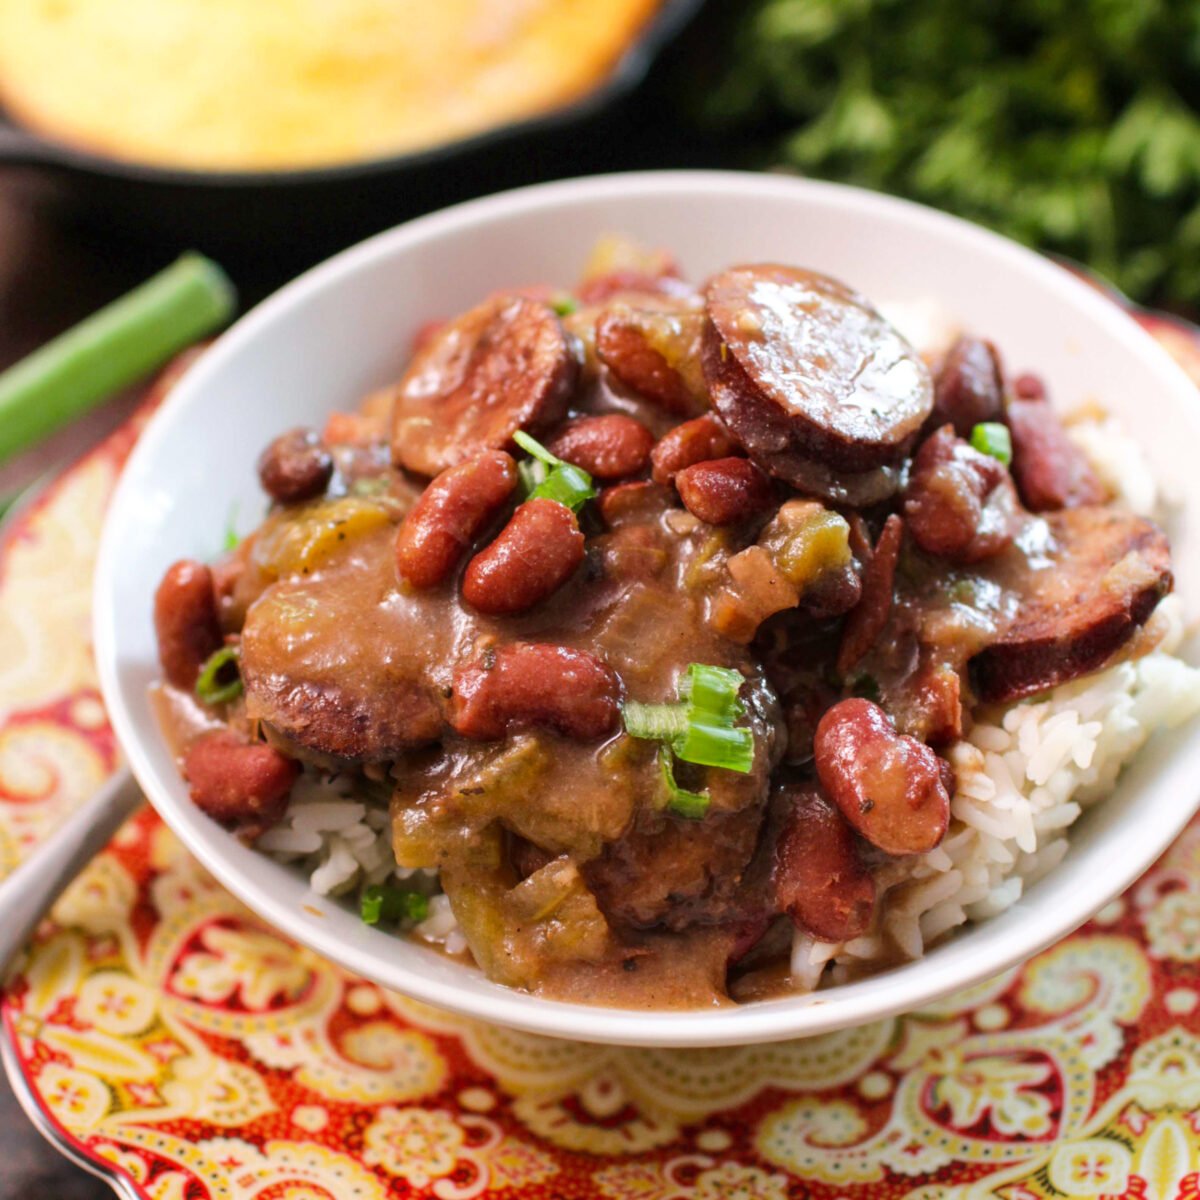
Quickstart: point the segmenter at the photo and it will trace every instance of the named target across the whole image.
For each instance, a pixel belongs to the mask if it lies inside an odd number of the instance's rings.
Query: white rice
[[[958,778],[950,828],[940,847],[920,857],[898,860],[877,877],[883,896],[872,933],[845,943],[823,943],[799,932],[793,938],[790,974],[801,991],[852,977],[874,962],[921,956],[926,946],[962,924],[995,916],[1018,902],[1025,890],[1060,862],[1068,851],[1068,829],[1090,804],[1110,793],[1120,772],[1154,733],[1178,726],[1200,712],[1200,671],[1174,656],[1184,636],[1181,602],[1173,595],[1161,604],[1155,618],[1167,630],[1155,651],[1005,708],[977,709],[969,736],[948,752]],[[307,771],[295,788],[285,818],[257,841],[258,848],[305,871],[314,890],[323,895],[356,896],[367,886],[395,880],[430,897],[428,916],[410,931],[456,955],[468,951],[447,897],[440,893],[436,871],[398,868],[394,861],[387,805],[357,796],[352,776],[321,777]],[[1158,483],[1143,454],[1110,417],[1092,415],[1070,424],[1070,436],[1086,451],[1120,507],[1153,516],[1161,507]]]

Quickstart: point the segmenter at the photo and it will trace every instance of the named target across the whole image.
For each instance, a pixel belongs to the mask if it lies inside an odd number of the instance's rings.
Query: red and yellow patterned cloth
[[[1200,819],[1141,882],[1075,935],[1016,971],[911,1015],[807,1041],[710,1051],[625,1050],[552,1041],[438,1013],[357,979],[273,934],[208,877],[152,812],[143,810],[90,866],[55,909],[0,1003],[9,1069],[57,1140],[125,1184],[124,1192],[162,1200],[354,1200],[412,1197],[550,1200],[844,1200],[1087,1197],[1200,1200]],[[136,420],[75,466],[9,528],[0,553],[0,874],[112,771],[117,753],[96,689],[89,651],[89,580],[104,503],[138,430]],[[1188,326],[1147,315],[1141,318],[1200,381],[1200,341]]]

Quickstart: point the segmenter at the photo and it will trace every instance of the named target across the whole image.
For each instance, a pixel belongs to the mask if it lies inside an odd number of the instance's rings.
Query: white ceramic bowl
[[[495,288],[545,281],[572,282],[596,236],[615,230],[673,250],[693,279],[736,262],[774,260],[811,266],[843,278],[880,303],[935,299],[966,326],[996,340],[1012,366],[1038,370],[1064,407],[1096,398],[1128,420],[1161,477],[1173,480],[1184,507],[1174,532],[1179,587],[1194,605],[1200,598],[1200,409],[1193,386],[1157,345],[1114,304],[1048,261],[976,227],[905,202],[843,187],[760,175],[717,173],[652,173],[584,179],[514,191],[416,220],[349,250],[293,282],[239,322],[209,351],[154,418],[127,466],[109,514],[96,577],[95,644],[104,697],[122,745],[148,797],[182,841],[220,881],[273,926],[358,974],[434,1005],[536,1032],[593,1041],[669,1046],[748,1043],[814,1034],[913,1008],[1018,963],[1075,928],[1146,869],[1187,821],[1200,791],[1200,741],[1185,731],[1151,744],[1111,797],[1077,822],[1067,859],[1003,916],[957,932],[923,959],[848,986],[741,1007],[680,1013],[602,1009],[539,999],[489,983],[482,975],[416,944],[363,925],[350,907],[312,894],[299,874],[243,846],[192,806],[152,717],[146,690],[159,674],[150,615],[152,593],[166,565],[180,556],[213,557],[235,504],[242,531],[252,526],[265,506],[253,471],[256,454],[277,432],[300,423],[315,423],[398,374],[411,335],[424,320],[464,309]]]

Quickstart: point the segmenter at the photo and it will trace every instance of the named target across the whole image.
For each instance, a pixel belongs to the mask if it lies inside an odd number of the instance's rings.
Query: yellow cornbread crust
[[[162,165],[211,170],[282,169],[369,159],[433,146],[562,106],[596,88],[662,3],[657,0],[269,0],[0,0],[0,102],[15,120],[47,135],[113,157]]]

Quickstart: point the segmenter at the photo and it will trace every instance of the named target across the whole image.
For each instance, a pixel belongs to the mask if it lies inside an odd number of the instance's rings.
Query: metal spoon
[[[129,770],[121,768],[55,832],[38,846],[17,868],[0,883],[0,975],[6,974],[34,931],[58,898],[79,873],[108,843],[121,825],[142,803],[142,795]]]

